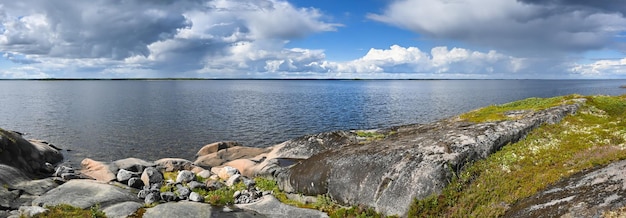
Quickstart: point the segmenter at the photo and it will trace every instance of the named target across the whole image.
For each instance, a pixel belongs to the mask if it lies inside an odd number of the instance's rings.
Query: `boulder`
[[[199,172],[198,171],[197,175],[205,179],[209,178],[209,177],[214,174],[210,173],[212,172],[208,170],[203,170]]]
[[[282,218],[301,217],[328,217],[328,215],[320,211],[311,209],[300,208],[284,204],[279,201],[273,195],[268,195],[263,197],[258,201],[252,203],[246,204],[236,204],[235,206],[241,209],[253,211],[268,217]]]
[[[116,180],[123,183],[127,183],[127,181],[134,177],[139,177],[139,173],[129,171],[125,169],[120,169],[117,173]]]
[[[166,202],[177,201],[179,200],[175,193],[171,192],[164,192],[160,193],[160,199]]]
[[[65,166],[61,166],[57,167],[53,175],[53,176],[57,177],[61,177],[62,174],[73,173],[75,173],[75,170],[73,168]]]
[[[3,184],[13,185],[16,184],[30,180],[30,178],[21,170],[12,166],[7,165],[3,164],[0,164],[0,183]]]
[[[52,178],[47,178],[43,179],[35,180],[30,180],[18,183],[11,188],[18,190],[19,190],[24,193],[29,194],[34,196],[38,196],[43,194],[59,186]]]
[[[138,189],[142,188],[145,185],[141,179],[136,177],[133,177],[129,179],[127,183],[127,186]]]
[[[157,166],[161,167],[167,172],[171,172],[183,170],[190,170],[194,169],[195,166],[194,166],[193,162],[190,161],[185,159],[177,158],[164,158],[156,161],[155,162]]]
[[[225,163],[224,166],[229,166],[237,169],[243,175],[249,177],[254,177],[256,174],[255,168],[257,164],[257,163],[251,160],[247,159],[238,159]]]
[[[181,172],[180,170],[176,178],[176,182],[179,183],[186,183],[196,180],[195,175],[193,172],[186,170],[182,170]]]
[[[173,202],[160,204],[156,206],[151,208],[147,208],[145,213],[143,214],[143,218],[159,218],[163,217],[174,218],[201,217],[224,217],[245,218],[252,217],[256,218],[267,217],[251,211],[240,211],[224,212],[218,208],[210,205],[202,203],[185,201],[179,202]]]
[[[66,204],[85,209],[97,205],[104,207],[121,202],[137,200],[136,196],[128,190],[115,186],[92,180],[76,179],[67,182],[36,198],[32,203],[33,206],[52,206],[62,204]]]
[[[264,148],[244,147],[240,146],[235,146],[237,147],[233,147],[221,150],[215,153],[212,153],[198,157],[194,163],[195,165],[206,168],[212,167],[219,166],[227,162],[232,161],[238,159],[244,159],[253,158],[263,153],[267,153],[270,149]]]
[[[115,204],[105,208],[102,210],[105,214],[107,218],[125,218],[130,216],[136,212],[139,208],[143,207],[143,204],[136,202],[131,202],[133,201],[129,202],[124,202]]]
[[[267,154],[267,159],[274,159],[278,158],[291,159],[306,159],[314,155],[330,149],[338,148],[345,145],[359,143],[356,136],[357,135],[349,131],[335,131],[331,132],[327,132],[316,134],[303,136],[284,142],[273,147],[273,149]]]
[[[155,167],[156,165],[155,163],[136,158],[125,158],[127,159],[123,159],[115,161],[111,163],[111,168],[113,168],[113,172],[115,172],[119,169],[122,169],[127,170],[133,172],[139,173],[143,172],[145,168],[150,167]]]
[[[191,192],[191,190],[189,188],[185,187],[180,187],[182,188],[178,188],[175,192],[180,199],[187,199],[189,196]]]
[[[144,170],[141,176],[141,179],[145,185],[151,185],[156,183],[160,183],[159,184],[164,181],[163,175],[157,169],[153,167],[149,167],[145,169]]]
[[[49,167],[46,163],[56,164],[63,160],[63,157],[57,148],[46,142],[34,140],[26,140],[19,133],[2,129],[0,129],[0,165],[5,165],[14,168],[28,176],[39,176],[42,174],[48,175],[53,172],[47,172]]]
[[[626,159],[601,168],[582,172],[560,181],[535,195],[519,201],[510,207],[507,211],[504,217],[603,217],[603,213],[622,207],[626,204]]]
[[[243,146],[243,145],[237,142],[231,141],[226,141],[224,142],[217,142],[205,145],[197,152],[196,157],[198,157],[217,152],[220,150],[238,146]]]
[[[413,199],[421,199],[435,193],[439,193],[466,163],[471,163],[484,158],[509,143],[516,142],[534,129],[545,123],[555,123],[567,115],[577,111],[579,104],[559,106],[531,113],[517,120],[512,120],[484,123],[474,123],[464,122],[456,118],[447,119],[427,124],[421,124],[396,127],[387,131],[392,131],[396,133],[383,139],[363,143],[347,144],[334,149],[327,149],[306,159],[298,161],[294,166],[284,171],[278,171],[275,175],[280,187],[285,191],[313,195],[327,194],[342,204],[370,206],[383,214],[405,216]]]
[[[116,175],[113,171],[109,166],[109,164],[102,162],[93,160],[89,158],[86,158],[81,161],[81,168],[82,166],[81,172],[82,174],[90,177],[99,181],[108,182],[112,181],[116,179]]]

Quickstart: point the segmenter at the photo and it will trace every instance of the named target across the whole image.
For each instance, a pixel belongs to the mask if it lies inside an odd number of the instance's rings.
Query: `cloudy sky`
[[[1,1],[0,7],[0,78],[142,78],[165,77],[221,78],[481,78],[548,79],[626,78],[626,4],[621,0],[344,0],[102,0],[85,1],[64,0],[22,0],[18,1]]]

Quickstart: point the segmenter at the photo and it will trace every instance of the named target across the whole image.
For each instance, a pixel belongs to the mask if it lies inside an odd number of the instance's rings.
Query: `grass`
[[[531,111],[537,111],[564,104],[569,104],[573,103],[572,99],[583,97],[579,95],[569,95],[567,96],[562,96],[550,98],[531,98],[499,105],[492,105],[469,112],[461,115],[461,119],[473,122],[486,122],[515,119],[515,117],[506,116],[506,112],[526,110]]]
[[[51,218],[70,218],[68,217],[75,218],[106,218],[105,214],[100,209],[98,205],[92,207],[88,209],[82,209],[78,207],[71,206],[71,205],[62,204],[55,206],[50,206],[46,207],[49,211],[33,216],[36,218],[42,217]]]
[[[505,146],[499,151],[484,159],[471,164],[463,171],[439,194],[433,195],[421,200],[415,200],[411,206],[409,216],[418,217],[496,217],[504,214],[508,206],[524,198],[531,196],[544,189],[549,185],[578,172],[599,166],[603,166],[615,161],[626,159],[626,95],[613,97],[605,96],[590,96],[576,115],[568,116],[557,124],[543,125],[519,142]],[[488,109],[495,113],[502,113],[503,108],[526,109],[520,105],[530,106],[534,109],[549,107],[579,96],[567,96],[547,99],[532,99]],[[494,117],[484,112],[473,112],[481,116],[467,116],[481,120],[487,120]]]

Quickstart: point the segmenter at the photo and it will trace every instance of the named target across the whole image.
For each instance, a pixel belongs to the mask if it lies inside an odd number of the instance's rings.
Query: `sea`
[[[626,95],[626,89],[619,87],[626,84],[626,80],[1,80],[0,85],[0,128],[22,132],[26,138],[45,140],[64,150],[65,165],[78,166],[83,158],[90,158],[101,161],[111,161],[129,157],[153,160],[168,157],[186,158],[193,161],[195,153],[206,144],[219,141],[237,141],[247,146],[266,147],[303,135],[338,130],[373,129],[418,123],[426,123],[453,116],[481,107],[533,97],[549,97],[572,94],[593,95]]]

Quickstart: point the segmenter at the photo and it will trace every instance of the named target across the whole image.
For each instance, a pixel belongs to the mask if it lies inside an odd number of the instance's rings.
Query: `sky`
[[[102,0],[85,1],[63,0],[0,1],[0,78],[234,78],[405,79],[626,79],[626,5],[620,0],[360,0]]]

